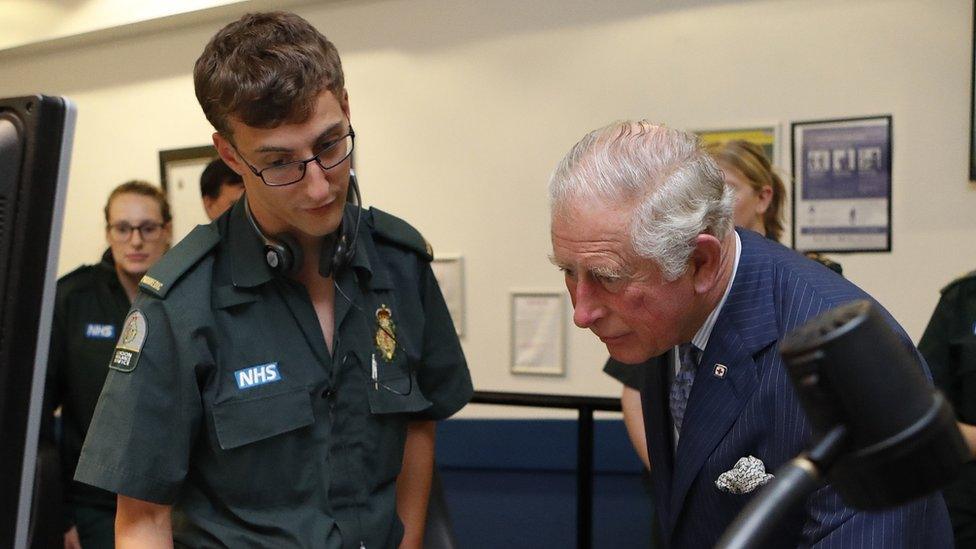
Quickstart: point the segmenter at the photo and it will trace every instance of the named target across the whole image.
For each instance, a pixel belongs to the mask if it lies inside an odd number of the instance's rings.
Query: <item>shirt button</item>
[[[325,399],[329,399],[330,398],[334,395],[334,392],[331,387],[327,389],[323,390],[321,394],[321,398]]]

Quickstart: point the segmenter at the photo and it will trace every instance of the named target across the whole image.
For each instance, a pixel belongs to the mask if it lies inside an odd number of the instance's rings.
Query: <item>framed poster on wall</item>
[[[562,292],[512,291],[511,296],[510,330],[511,336],[510,362],[511,372],[516,374],[565,375],[564,357],[565,337],[565,300]]]
[[[178,242],[198,224],[206,224],[210,222],[204,209],[200,189],[200,177],[207,164],[218,156],[215,148],[211,145],[159,151],[161,186],[170,203],[173,219],[173,243]]]
[[[884,116],[797,122],[792,124],[793,226],[793,247],[802,252],[889,252],[892,246],[891,216],[892,116]]]
[[[972,52],[970,71],[971,82],[970,109],[970,138],[969,161],[969,178],[971,182],[976,182],[976,27],[973,27]],[[976,3],[973,4],[973,24],[976,25]]]

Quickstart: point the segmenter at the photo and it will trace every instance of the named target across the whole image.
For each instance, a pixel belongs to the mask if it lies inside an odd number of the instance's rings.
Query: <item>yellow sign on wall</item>
[[[758,127],[756,128],[724,129],[716,130],[703,130],[694,132],[699,136],[703,145],[708,145],[716,143],[722,143],[734,140],[743,140],[761,146],[768,159],[775,164],[777,160],[775,155],[776,129],[773,127]]]

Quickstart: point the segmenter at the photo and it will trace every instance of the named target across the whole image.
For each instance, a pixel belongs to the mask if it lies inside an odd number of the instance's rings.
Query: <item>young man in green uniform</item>
[[[957,279],[942,289],[940,300],[923,334],[918,347],[931,369],[936,386],[943,392],[952,404],[960,423],[959,427],[971,449],[976,447],[976,270]],[[976,546],[976,463],[971,462],[965,466],[958,479],[942,491],[949,509],[956,544],[959,548]]]
[[[346,201],[352,182],[349,165],[355,139],[339,56],[333,45],[304,20],[290,13],[249,14],[216,33],[196,63],[194,78],[198,99],[215,129],[214,142],[223,161],[244,178],[245,196],[212,225],[197,228],[141,280],[141,295],[126,320],[75,478],[119,494],[116,534],[119,547],[184,546],[370,548],[421,546],[433,456],[434,421],[455,413],[471,398],[471,380],[448,311],[429,265],[432,253],[423,238],[408,223],[374,208],[366,211]]]
[[[171,216],[168,202],[158,187],[142,181],[131,181],[114,188],[105,205],[106,237],[109,247],[98,264],[82,266],[58,280],[48,373],[49,408],[61,407],[62,433],[59,449],[64,498],[65,524],[64,547],[69,549],[81,546],[87,549],[112,548],[116,496],[110,492],[72,481],[84,439],[108,370],[108,365],[124,319],[138,290],[138,282],[169,248],[171,239]]]

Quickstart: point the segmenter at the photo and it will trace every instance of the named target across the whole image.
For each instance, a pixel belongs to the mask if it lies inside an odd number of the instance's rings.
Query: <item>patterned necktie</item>
[[[669,403],[674,427],[680,433],[685,410],[694,380],[700,351],[691,343],[679,345],[679,353],[680,367],[671,384]]]

